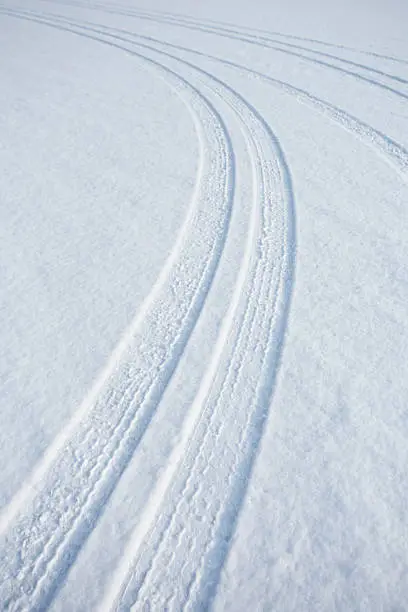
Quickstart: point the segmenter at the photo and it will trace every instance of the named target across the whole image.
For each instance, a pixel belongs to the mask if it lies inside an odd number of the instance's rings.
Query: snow
[[[144,2],[21,0],[0,6],[0,338],[0,462],[0,603],[6,610],[404,610],[408,599],[407,484],[408,440],[408,214],[408,6],[398,0],[353,3],[237,1],[195,3],[190,0]]]

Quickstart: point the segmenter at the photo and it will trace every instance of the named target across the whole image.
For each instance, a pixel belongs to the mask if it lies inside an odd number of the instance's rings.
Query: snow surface
[[[22,0],[0,4],[0,400],[0,607],[5,610],[157,610],[400,611],[408,608],[408,93],[408,4],[400,0],[329,3],[319,0],[194,2],[190,0],[132,2],[108,0]]]

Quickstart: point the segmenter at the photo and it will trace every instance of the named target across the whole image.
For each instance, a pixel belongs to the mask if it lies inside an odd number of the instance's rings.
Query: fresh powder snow
[[[408,40],[408,3],[401,0],[344,1],[190,0],[6,0],[0,4],[0,609],[12,611],[229,611],[234,612],[399,611],[408,610]]]

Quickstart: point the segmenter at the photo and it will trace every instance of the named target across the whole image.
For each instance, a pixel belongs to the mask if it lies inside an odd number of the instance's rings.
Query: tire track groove
[[[401,91],[386,83],[353,71],[352,68],[359,67],[383,77],[406,84],[407,80],[401,77],[377,70],[365,65],[330,54],[303,47],[295,44],[277,40],[267,36],[256,35],[242,31],[235,26],[225,27],[201,20],[183,17],[176,17],[170,14],[154,13],[145,10],[123,9],[108,9],[102,4],[91,4],[86,7],[111,13],[178,27],[215,35],[264,48],[289,55],[325,68],[333,70],[345,76],[353,77],[366,83],[380,88],[403,99],[408,99],[408,93]],[[301,53],[302,50],[319,55],[328,59],[334,59],[339,62],[348,64],[349,68],[343,68],[324,59],[318,59]],[[60,2],[58,4],[71,6],[72,2]],[[79,3],[72,6],[85,7]],[[56,17],[64,17],[60,15],[52,15]]]
[[[58,453],[42,487],[26,509],[10,521],[12,526],[2,539],[6,562],[2,564],[0,596],[8,609],[20,609],[28,606],[32,610],[45,608],[63,575],[67,572],[85,538],[90,531],[149,423],[198,317],[209,289],[226,239],[233,197],[234,161],[228,133],[219,114],[201,93],[174,72],[150,58],[133,53],[156,68],[186,101],[198,131],[204,156],[203,169],[186,236],[152,307],[134,337],[121,366],[73,437]]]
[[[408,151],[400,144],[379,130],[345,111],[339,107],[287,82],[275,78],[241,64],[187,47],[170,43],[122,29],[109,27],[102,24],[94,24],[103,30],[89,28],[82,23],[88,24],[91,22],[81,22],[81,27],[92,31],[102,33],[104,29],[107,35],[122,41],[133,42],[118,34],[123,34],[135,39],[142,40],[180,52],[191,54],[229,67],[253,78],[261,80],[293,97],[300,103],[313,108],[351,133],[370,146],[388,162],[400,174],[403,179],[407,181],[408,165]],[[64,22],[75,23],[65,17],[58,17]]]
[[[173,470],[159,486],[161,491],[156,504],[148,504],[146,510],[151,526],[143,538],[138,534],[131,546],[136,562],[132,573],[119,588],[119,599],[110,594],[100,608],[107,609],[113,604],[117,610],[148,605],[154,609],[197,609],[197,600],[202,599],[205,606],[209,596],[206,577],[201,575],[203,565],[214,547],[218,570],[212,578],[216,583],[225,555],[221,551],[223,539],[218,539],[220,516],[226,516],[237,481],[248,479],[256,447],[262,432],[260,412],[266,414],[274,377],[270,368],[275,371],[279,349],[274,350],[271,360],[271,345],[281,346],[283,328],[276,323],[281,317],[286,318],[289,287],[293,262],[290,254],[294,246],[287,241],[294,238],[290,215],[281,209],[291,206],[290,178],[281,152],[276,140],[262,120],[239,95],[212,77],[216,84],[211,84],[234,109],[247,132],[256,189],[253,218],[254,236],[250,231],[244,276],[237,286],[237,300],[233,301],[220,334],[219,350],[215,352],[212,363],[190,413],[196,416],[187,427],[187,432],[176,454]],[[224,474],[229,471],[230,477],[222,479],[222,487],[213,488],[218,479],[213,465]],[[260,401],[258,371],[258,361],[261,365],[261,387],[269,388]],[[229,450],[238,444],[238,452],[232,452],[233,462],[226,460],[225,444]],[[241,490],[234,500],[233,506],[239,510],[245,491]],[[231,536],[236,517],[232,511],[227,530]],[[252,368],[256,379],[248,385],[247,376]],[[256,423],[253,433],[249,425]],[[117,583],[123,571],[119,569]],[[256,365],[251,363],[256,355]],[[264,380],[267,371],[268,381]]]

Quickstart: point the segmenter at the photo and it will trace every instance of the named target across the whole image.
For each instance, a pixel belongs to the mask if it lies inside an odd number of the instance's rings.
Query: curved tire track
[[[267,37],[261,38],[246,34],[237,29],[225,28],[214,26],[209,27],[206,23],[196,20],[190,20],[186,21],[178,19],[153,16],[143,12],[128,12],[127,15],[156,22],[194,30],[209,34],[213,34],[233,40],[257,46],[295,57],[299,59],[337,72],[344,76],[351,77],[366,83],[371,86],[374,86],[403,99],[408,101],[408,93],[399,90],[385,82],[376,80],[370,76],[366,76],[358,72],[353,71],[352,68],[357,67],[370,71],[372,69],[365,65],[355,63],[336,56],[315,51],[296,45],[280,41],[268,39]],[[302,50],[311,53],[316,53],[328,58],[336,59],[338,61],[349,64],[349,68],[343,68],[324,59],[318,59],[300,52]],[[388,73],[374,69],[374,72],[380,76],[406,84],[406,80]]]
[[[156,289],[153,302],[135,330],[120,364],[94,404],[62,448],[55,448],[46,471],[41,473],[44,481],[25,508],[15,507],[3,523],[8,528],[2,540],[3,558],[1,576],[0,598],[7,609],[44,609],[74,560],[79,549],[91,530],[148,425],[181,355],[203,306],[219,261],[228,229],[233,197],[234,162],[229,135],[219,114],[200,92],[173,71],[150,58],[123,48],[159,71],[169,84],[186,102],[196,125],[204,154],[200,181],[184,232],[164,276]],[[21,14],[14,13],[10,16],[29,19]],[[26,503],[28,492],[20,498]],[[41,21],[45,25],[62,26]]]
[[[184,53],[192,54],[214,62],[223,64],[246,75],[259,79],[297,99],[299,103],[313,108],[351,133],[373,149],[399,173],[402,178],[406,181],[408,177],[408,151],[400,144],[382,132],[340,108],[308,92],[289,83],[275,78],[232,61],[189,48],[156,39],[150,36],[146,36],[130,31],[97,24],[93,24],[97,27],[89,27],[89,22],[77,22],[59,17],[62,22],[74,25],[99,34],[104,34],[122,42],[132,43],[136,39],[141,40]]]
[[[204,78],[204,87],[209,87],[235,110],[247,133],[248,145],[251,151],[255,182],[261,187],[256,202],[260,223],[254,221],[249,240],[245,268],[223,327],[214,357],[192,410],[184,437],[175,451],[174,465],[159,484],[160,493],[155,504],[146,506],[147,526],[142,538],[136,536],[131,553],[138,562],[119,590],[120,599],[113,598],[117,607],[126,609],[135,602],[160,608],[171,606],[196,609],[209,605],[225,557],[251,469],[256,447],[261,437],[267,401],[270,396],[288,309],[293,259],[293,235],[294,221],[291,217],[292,199],[289,174],[279,144],[261,118],[236,92],[196,66]],[[196,53],[266,80],[295,96],[299,101],[313,106],[365,141],[370,143],[406,177],[407,152],[384,135],[332,105],[290,85],[231,62],[179,47],[183,52]],[[263,343],[257,334],[266,318],[271,338],[269,343]],[[271,209],[282,209],[281,227],[277,217],[268,218]],[[248,390],[248,372],[253,366],[256,371],[255,380]],[[268,193],[281,194],[273,206],[269,206]],[[264,159],[275,159],[273,171]],[[152,42],[171,47],[177,47],[149,38]],[[228,440],[228,447],[220,449],[223,439]],[[268,270],[271,258],[277,265]],[[178,556],[169,553],[172,547],[178,551]],[[194,539],[195,527],[199,533],[199,539]],[[214,83],[210,86],[205,81],[207,77]],[[217,481],[222,481],[223,487],[217,488]],[[254,242],[257,246],[253,252],[250,247]],[[124,576],[119,571],[119,583]],[[103,33],[116,39],[120,37]],[[129,33],[142,39],[148,38]],[[178,591],[173,590],[177,581]]]
[[[400,174],[403,179],[407,181],[408,165],[408,151],[399,143],[387,135],[339,107],[316,96],[307,91],[289,83],[265,74],[238,63],[190,48],[162,41],[149,36],[142,35],[131,31],[85,21],[79,22],[74,21],[64,16],[57,16],[53,14],[52,16],[63,23],[77,26],[89,31],[107,35],[122,42],[132,43],[132,39],[142,40],[181,52],[190,54],[225,65],[244,74],[263,81],[295,98],[300,103],[313,108],[351,133],[372,148]],[[65,0],[57,4],[77,6],[83,8],[83,4]],[[89,28],[89,24],[96,26]]]
[[[154,608],[199,609],[208,605],[213,593],[233,529],[234,522],[242,502],[242,489],[236,497],[234,492],[228,501],[217,506],[217,492],[210,488],[227,462],[224,454],[220,460],[214,436],[222,436],[224,426],[230,440],[232,430],[219,421],[217,425],[212,424],[218,401],[208,399],[214,392],[214,388],[209,386],[207,390],[207,399],[210,407],[201,398],[198,403],[199,423],[194,425],[194,440],[190,431],[182,447],[177,452],[179,462],[168,483],[158,485],[166,491],[167,500],[164,505],[148,506],[147,513],[151,515],[152,524],[157,518],[159,527],[148,528],[143,540],[137,537],[133,548],[138,562],[120,590],[120,600],[113,598],[117,609],[127,609],[136,602],[136,606],[148,604]],[[359,137],[379,145],[381,153],[386,155],[391,163],[406,176],[406,152],[383,135],[355,119],[333,107],[325,107],[325,112],[330,108],[331,116]],[[208,520],[213,527],[213,531],[201,545],[185,531],[191,530],[191,515],[203,541],[206,537],[201,533],[203,508],[206,521],[209,514],[205,499],[209,499],[216,509]],[[236,468],[238,462],[231,460],[230,473],[239,472],[245,481],[247,474]],[[200,545],[202,550],[198,570],[191,556],[195,556]],[[196,462],[202,463],[189,472],[189,461],[197,457]],[[211,456],[208,471],[212,470],[206,488],[206,463]],[[229,481],[229,491],[240,489]],[[321,109],[320,101],[314,99],[313,104]],[[177,549],[177,556],[173,553],[169,556],[170,549]],[[180,558],[185,560],[184,566],[179,564]],[[224,398],[222,407],[230,401]],[[196,432],[201,425],[201,436]],[[185,473],[180,475],[180,464]],[[162,490],[158,500],[163,500]],[[182,458],[185,450],[187,459]],[[210,565],[211,571],[204,571]],[[174,591],[176,583],[179,591]],[[161,46],[167,43],[158,42]]]
[[[344,76],[352,77],[356,79],[395,95],[408,101],[408,93],[401,91],[386,83],[352,70],[355,67],[359,67],[383,77],[406,84],[407,80],[397,76],[334,55],[310,49],[291,43],[270,38],[270,36],[257,36],[241,30],[234,26],[225,27],[206,21],[183,17],[177,17],[167,13],[154,13],[146,10],[116,9],[106,8],[105,4],[92,4],[85,6],[80,3],[64,2],[57,4],[99,10],[113,14],[121,15],[141,19],[215,35],[283,53],[313,64],[336,71]],[[301,50],[319,55],[328,59],[332,58],[339,62],[348,64],[349,68],[344,68],[323,59],[319,59],[303,54]],[[54,13],[53,17],[65,17]]]
[[[101,607],[127,609],[137,602],[137,607],[148,605],[152,609],[199,609],[207,605],[221,570],[242,502],[267,413],[281,347],[291,292],[294,250],[294,223],[291,180],[279,143],[265,122],[241,96],[215,78],[188,63],[210,80],[212,89],[234,109],[247,135],[256,193],[244,264],[239,276],[233,298],[221,330],[213,358],[184,426],[179,445],[175,449],[140,522],[123,566],[128,566],[130,556],[137,557],[133,573],[122,583],[124,570],[120,567],[112,589]],[[224,485],[216,486],[219,479]],[[204,569],[211,566],[211,573]]]
[[[180,27],[187,26],[208,28],[213,33],[237,35],[245,36],[245,41],[249,43],[254,43],[269,48],[270,44],[275,44],[282,45],[297,50],[316,54],[316,55],[343,63],[353,68],[362,69],[375,74],[403,84],[408,84],[408,80],[398,75],[391,74],[368,65],[329,53],[294,43],[279,40],[276,36],[280,36],[283,38],[293,38],[277,33],[270,33],[258,31],[229,24],[225,24],[217,23],[211,20],[200,20],[184,16],[176,15],[169,13],[162,14],[139,9],[127,14],[146,19],[157,20],[161,18],[167,23],[170,23]],[[95,6],[103,7],[106,5],[100,4]]]
[[[283,331],[289,298],[292,267],[292,251],[287,246],[287,238],[293,231],[286,199],[291,200],[292,196],[288,172],[278,143],[265,123],[243,100],[239,95],[216,79],[207,75],[217,85],[210,88],[222,98],[227,98],[245,127],[249,146],[256,154],[254,165],[255,183],[262,194],[256,200],[258,209],[253,218],[253,227],[257,226],[256,240],[251,231],[249,235],[246,266],[240,275],[234,299],[224,325],[214,359],[210,367],[211,373],[205,378],[201,392],[202,400],[198,398],[192,413],[185,443],[189,442],[197,421],[202,421],[203,414],[208,414],[208,400],[213,388],[213,376],[222,358],[230,363],[223,383],[215,400],[216,413],[220,414],[221,400],[226,392],[240,393],[240,385],[245,377],[247,361],[259,360],[261,367],[260,381],[256,367],[254,383],[246,390],[253,403],[242,405],[241,423],[238,435],[239,456],[235,458],[235,464],[239,463],[241,477],[250,471],[256,447],[262,432],[263,416],[269,402]],[[236,479],[227,489],[227,496],[233,495],[238,509],[245,490],[238,493]],[[224,347],[236,335],[238,350],[227,356]],[[49,572],[58,560],[54,555],[45,566],[42,581],[48,580]],[[236,516],[227,521],[231,535]],[[37,598],[39,605],[44,606],[44,597]],[[259,421],[251,436],[250,426]],[[260,308],[258,298],[265,298]],[[34,596],[38,590],[39,581],[36,582]],[[247,287],[246,291],[241,295],[243,287]],[[254,222],[259,214],[259,223]],[[204,77],[205,72],[197,68]],[[213,537],[209,544],[215,543]]]

